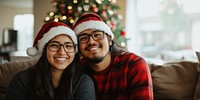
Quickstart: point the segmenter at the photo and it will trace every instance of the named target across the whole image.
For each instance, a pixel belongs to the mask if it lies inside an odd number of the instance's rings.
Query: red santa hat
[[[65,34],[71,37],[72,41],[76,44],[77,44],[77,37],[74,32],[71,28],[71,27],[67,25],[64,23],[59,22],[55,22],[51,21],[52,22],[49,22],[43,25],[42,27],[35,38],[33,45],[33,47],[28,48],[27,51],[27,55],[34,57],[35,56],[41,56],[43,51],[44,47],[49,41],[50,40],[56,36],[61,34]]]
[[[74,30],[77,36],[81,33],[79,32],[81,32],[87,29],[97,29],[103,31],[109,35],[113,38],[114,38],[114,36],[112,32],[110,27],[104,22],[100,16],[94,13],[87,13],[89,14],[85,14],[80,17],[76,22],[73,27]]]

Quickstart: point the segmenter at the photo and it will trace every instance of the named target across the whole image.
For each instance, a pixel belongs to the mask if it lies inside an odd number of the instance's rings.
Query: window
[[[17,45],[18,49],[16,50],[21,51],[26,51],[27,48],[32,46],[33,42],[33,36],[34,36],[33,32],[34,18],[32,14],[23,14],[21,15],[16,15],[14,18],[14,30],[17,30],[18,34]]]
[[[132,38],[128,42],[128,48],[129,50],[137,53],[142,56],[146,58],[155,58],[160,56],[163,52],[164,51],[168,50],[169,51],[174,51],[189,50],[196,51],[200,50],[200,42],[198,38],[199,37],[200,37],[199,33],[200,21],[200,6],[197,5],[200,4],[200,0],[127,0],[127,8],[128,10],[126,14],[126,26],[127,36]],[[128,11],[131,10],[133,11]]]

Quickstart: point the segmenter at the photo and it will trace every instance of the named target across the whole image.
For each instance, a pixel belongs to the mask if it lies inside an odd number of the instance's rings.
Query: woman
[[[76,45],[77,43],[77,39],[74,32],[72,31],[70,27],[63,23],[59,22],[50,22],[43,25],[43,26],[37,35],[34,42],[33,47],[27,49],[27,54],[31,56],[39,57],[39,61],[37,62],[35,66],[31,67],[28,69],[20,72],[13,78],[11,83],[8,89],[6,97],[7,100],[94,100],[95,98],[94,86],[91,78],[82,72],[82,67],[78,66],[79,58],[77,51]]]

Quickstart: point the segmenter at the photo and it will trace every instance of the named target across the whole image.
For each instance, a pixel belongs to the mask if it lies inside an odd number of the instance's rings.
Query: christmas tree
[[[121,9],[120,8],[116,3],[118,1],[114,0],[53,0],[52,3],[53,8],[54,6],[54,11],[48,12],[48,16],[45,18],[45,22],[51,21],[62,22],[72,26],[73,24],[82,14],[92,12],[97,14],[101,16],[105,23],[109,25],[111,28],[111,29],[115,36],[114,40],[123,47],[126,47],[127,39],[125,36],[126,34],[124,27],[124,26],[121,25],[122,17],[121,15],[117,14],[117,10]]]

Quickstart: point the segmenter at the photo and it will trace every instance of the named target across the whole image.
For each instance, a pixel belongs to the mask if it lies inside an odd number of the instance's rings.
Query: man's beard
[[[87,62],[95,64],[98,63],[102,62],[104,59],[109,53],[108,51],[107,54],[104,56],[92,58],[84,58],[88,61]],[[94,45],[89,45],[86,49],[87,51],[87,48],[91,47],[89,46],[93,46],[97,45],[98,46],[98,44],[92,44]],[[101,45],[99,47],[103,47]]]
[[[92,63],[96,63],[94,64],[99,63],[102,61],[104,61],[102,60],[106,57],[97,57],[99,58],[95,58],[89,59],[91,58],[86,58],[87,62]]]

